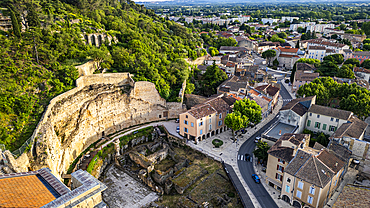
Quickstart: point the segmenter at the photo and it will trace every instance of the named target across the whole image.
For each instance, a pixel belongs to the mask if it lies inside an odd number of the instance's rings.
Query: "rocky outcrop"
[[[97,74],[80,77],[77,81],[77,87],[51,100],[49,105],[33,134],[34,142],[32,153],[32,158],[25,160],[28,156],[24,154],[17,158],[18,165],[24,168],[29,168],[37,170],[43,167],[49,167],[54,175],[60,178],[61,174],[66,172],[69,166],[78,155],[87,147],[103,136],[108,135],[133,125],[169,118],[175,118],[179,113],[184,111],[181,103],[168,103],[160,96],[153,83],[143,81],[141,82],[134,82],[129,73],[117,73],[113,74]]]

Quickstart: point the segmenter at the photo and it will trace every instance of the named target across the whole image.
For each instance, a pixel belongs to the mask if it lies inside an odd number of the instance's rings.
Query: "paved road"
[[[244,160],[238,160],[237,164],[242,175],[245,181],[263,208],[276,208],[278,207],[275,202],[268,193],[265,189],[262,184],[256,184],[250,176],[254,173],[253,164],[252,162],[248,162]],[[238,152],[238,155],[244,155],[247,153],[251,155],[255,147],[254,138],[261,135],[268,128],[275,122],[279,119],[276,117],[266,125],[253,135],[245,142],[241,146]],[[281,95],[284,100],[290,100],[292,98],[283,85],[281,85]],[[288,101],[284,101],[283,104],[284,106]]]

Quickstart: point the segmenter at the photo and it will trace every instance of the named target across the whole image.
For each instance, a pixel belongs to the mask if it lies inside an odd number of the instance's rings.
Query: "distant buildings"
[[[299,17],[282,17],[281,22],[290,21],[288,22],[293,22],[294,18],[295,20],[299,20]]]
[[[360,61],[360,63],[361,63],[366,60],[370,59],[370,51],[355,51],[354,53],[353,51],[352,58],[354,58]]]
[[[338,43],[330,42],[324,39],[313,39],[305,41],[307,44],[307,48],[309,48],[311,46],[323,46],[327,49],[331,49],[335,50],[335,53],[338,53],[343,54],[345,49],[349,49],[349,46],[347,45]]]
[[[299,49],[297,48],[291,48],[290,46],[287,46],[283,47],[278,47],[277,50],[277,56],[276,54],[277,59],[279,62],[279,66],[288,69],[293,69],[293,67],[296,61],[297,61],[304,56],[299,53]]]
[[[292,92],[295,93],[299,88],[301,86],[305,84],[307,84],[311,82],[315,79],[319,77],[319,73],[315,73],[316,68],[313,66],[309,64],[305,63],[297,63],[296,68],[296,72],[294,73],[294,77],[292,85]]]
[[[300,27],[304,29],[305,28],[311,25],[315,25],[317,23],[313,22],[303,22],[299,24],[291,24],[289,28],[290,31],[298,31],[296,30]]]
[[[323,31],[327,28],[332,28],[332,29],[336,26],[333,24],[316,24],[312,25],[308,25],[307,27],[307,31],[314,32],[318,32],[320,33],[325,32]]]

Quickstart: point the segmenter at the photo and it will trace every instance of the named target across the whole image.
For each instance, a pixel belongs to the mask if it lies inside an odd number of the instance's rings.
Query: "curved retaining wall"
[[[165,115],[169,118],[175,118],[179,113],[184,111],[181,103],[168,103],[160,96],[153,83],[147,82],[134,82],[129,73],[116,73],[112,74],[97,74],[79,77],[76,82],[77,87],[58,96],[51,100],[45,112],[31,137],[35,140],[32,152],[32,158],[28,158],[26,152],[17,158],[18,166],[21,170],[29,168],[36,170],[45,167],[49,167],[54,175],[60,178],[61,174],[66,172],[69,166],[73,161],[83,150],[102,136],[108,135],[125,128],[142,123],[150,122],[165,119]]]

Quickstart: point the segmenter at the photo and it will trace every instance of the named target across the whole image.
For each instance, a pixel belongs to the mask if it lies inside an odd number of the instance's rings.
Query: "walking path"
[[[293,98],[291,99],[296,99],[296,97],[294,93],[292,92],[291,88],[292,87],[288,85],[290,84],[285,83],[285,82],[284,78],[282,81],[281,79],[281,84],[284,85],[285,88],[291,96]]]

